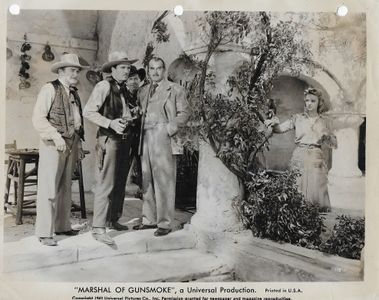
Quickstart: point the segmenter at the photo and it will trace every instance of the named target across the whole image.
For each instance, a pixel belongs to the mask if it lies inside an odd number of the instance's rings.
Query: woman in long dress
[[[323,144],[333,148],[337,147],[337,142],[335,137],[328,128],[325,118],[321,115],[326,109],[321,91],[314,88],[307,88],[304,93],[304,98],[305,104],[303,113],[296,114],[286,121],[280,124],[279,119],[275,117],[265,122],[266,126],[272,126],[273,133],[283,133],[291,130],[295,130],[295,141],[296,147],[293,153],[290,164],[290,168],[298,170],[301,174],[297,181],[299,189],[304,195],[306,200],[313,203],[317,203],[320,207],[320,211],[330,211],[331,206],[328,193],[327,182],[327,168],[321,146]]]

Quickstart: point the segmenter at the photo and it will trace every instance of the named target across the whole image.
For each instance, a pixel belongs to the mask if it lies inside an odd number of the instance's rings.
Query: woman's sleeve
[[[286,132],[295,128],[296,115],[292,115],[290,119],[287,120],[280,124],[275,125],[273,129],[275,133],[282,133]]]

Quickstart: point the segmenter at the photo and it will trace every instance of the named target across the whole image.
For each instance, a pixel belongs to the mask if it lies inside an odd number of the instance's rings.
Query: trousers
[[[144,130],[143,149],[141,161],[142,167],[142,188],[143,196],[142,223],[148,225],[157,225],[158,227],[167,229],[172,227],[172,222],[174,218],[175,207],[176,179],[176,156],[171,153],[171,141],[166,128],[166,124],[159,124],[152,128]]]
[[[135,141],[131,136],[124,139],[104,136],[100,136],[97,141],[96,150],[96,158],[99,171],[97,185],[95,190],[93,226],[95,228],[105,228],[107,222],[117,222],[121,215],[122,217],[126,182],[131,163],[132,155],[132,145]]]
[[[71,188],[73,171],[74,171],[78,156],[78,148],[79,136],[75,134],[72,140],[68,143],[65,152],[58,151],[55,146],[53,141],[40,140],[39,151],[38,184],[37,193],[37,212],[35,228],[35,235],[39,237],[52,237],[54,232],[63,232],[71,230],[70,218],[72,201]]]

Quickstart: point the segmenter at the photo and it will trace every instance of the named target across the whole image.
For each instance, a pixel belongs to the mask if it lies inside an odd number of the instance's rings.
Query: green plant
[[[320,235],[324,227],[323,222],[323,218],[319,213],[319,206],[305,201],[304,196],[297,190],[295,182],[298,174],[288,171],[281,173],[268,173],[263,171],[259,173],[251,175],[247,184],[249,195],[246,200],[242,200],[237,206],[239,208],[241,219],[246,228],[250,229],[255,236],[281,242],[285,242],[313,249],[317,249],[321,242]]]
[[[345,215],[341,215],[336,218],[338,222],[334,226],[331,237],[320,245],[320,250],[331,254],[335,254],[343,257],[355,259],[360,259],[361,251],[363,249],[365,242],[365,218],[355,218]]]

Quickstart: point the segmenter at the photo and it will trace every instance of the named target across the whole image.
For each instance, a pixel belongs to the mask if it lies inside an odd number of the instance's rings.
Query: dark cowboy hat
[[[130,70],[129,77],[131,77],[135,75],[138,75],[139,79],[142,81],[144,80],[146,76],[146,72],[144,68],[137,69],[136,67],[132,65]]]
[[[109,54],[108,61],[107,63],[103,64],[102,69],[103,72],[107,73],[111,73],[111,68],[120,64],[130,64],[130,65],[138,61],[138,59],[128,59],[126,53],[124,52],[116,51]]]

